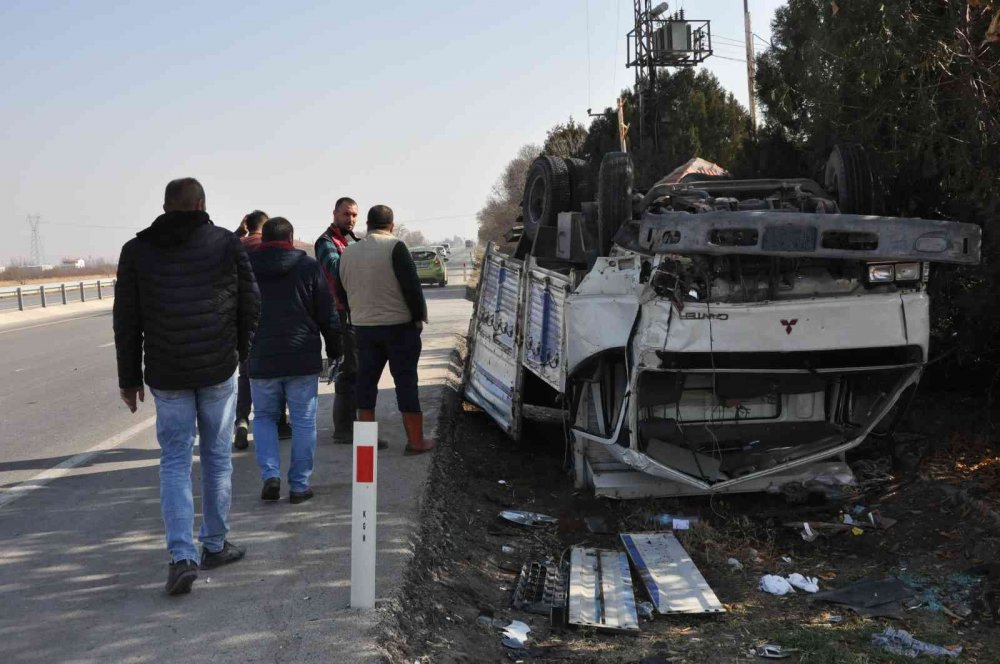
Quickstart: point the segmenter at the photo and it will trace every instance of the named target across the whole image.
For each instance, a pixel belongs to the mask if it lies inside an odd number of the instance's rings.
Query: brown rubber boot
[[[413,455],[431,451],[435,446],[435,441],[424,437],[423,432],[423,416],[421,412],[409,413],[401,413],[408,440],[406,447],[404,449],[404,454],[409,455]]]
[[[357,421],[366,422],[376,422],[375,410],[363,410],[359,409],[357,412]],[[377,450],[388,449],[388,442],[380,437],[377,441]]]

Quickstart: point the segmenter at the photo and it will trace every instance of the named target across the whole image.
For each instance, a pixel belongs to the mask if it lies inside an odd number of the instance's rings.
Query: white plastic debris
[[[528,633],[532,630],[528,625],[520,621],[514,620],[508,626],[504,628],[502,643],[504,646],[515,649],[525,649],[528,638]]]
[[[818,578],[814,577],[805,577],[798,573],[793,573],[786,578],[790,584],[795,587],[810,593],[815,593],[819,591]]]
[[[796,592],[791,584],[784,577],[773,575],[766,575],[761,578],[759,585],[759,589],[771,594],[781,596]]]
[[[743,570],[743,565],[738,559],[734,558],[728,558],[727,563],[734,571],[738,571]]]
[[[801,534],[802,539],[807,542],[811,542],[817,539],[818,535],[811,527],[809,523],[805,522],[803,525],[803,531]]]

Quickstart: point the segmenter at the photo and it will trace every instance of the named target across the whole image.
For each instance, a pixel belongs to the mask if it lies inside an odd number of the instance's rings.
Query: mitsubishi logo
[[[786,320],[782,319],[780,322],[782,326],[784,326],[786,330],[786,333],[790,335],[792,331],[794,326],[797,324],[798,320],[796,319]]]

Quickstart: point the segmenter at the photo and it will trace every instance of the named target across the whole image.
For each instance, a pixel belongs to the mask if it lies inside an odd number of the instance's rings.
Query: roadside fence
[[[13,288],[0,288],[0,310],[8,308],[1,305],[16,298],[17,310],[21,311],[39,306],[43,308],[59,304],[64,305],[75,301],[85,302],[89,299],[98,299],[113,298],[116,279],[99,279],[91,281],[83,281],[70,283],[33,285]]]

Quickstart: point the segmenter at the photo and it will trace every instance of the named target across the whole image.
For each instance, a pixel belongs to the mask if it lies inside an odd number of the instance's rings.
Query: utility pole
[[[744,0],[745,34],[748,87],[749,97],[749,109],[752,135],[756,136],[757,126],[755,91],[755,65],[753,41],[753,35],[751,25],[751,18],[748,5],[748,0]]]
[[[37,215],[28,215],[27,219],[31,232],[31,242],[30,259],[34,265],[41,265],[43,262],[43,256],[44,252],[42,246],[42,241],[40,233],[40,217]]]

